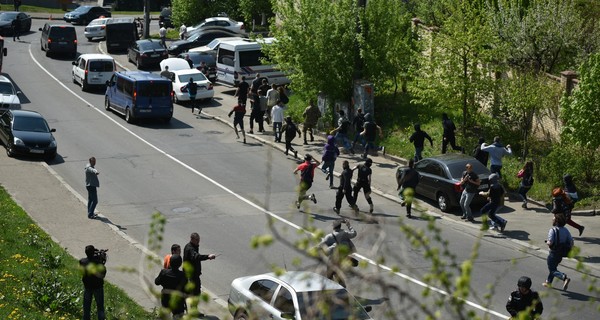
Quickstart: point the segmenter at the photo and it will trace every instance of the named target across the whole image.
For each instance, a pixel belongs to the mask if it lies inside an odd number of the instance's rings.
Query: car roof
[[[442,154],[436,155],[426,158],[427,159],[433,159],[438,161],[441,162],[449,164],[454,163],[463,163],[461,162],[476,160],[476,159],[468,155],[467,155],[460,153],[445,153],[447,154]]]
[[[12,81],[5,76],[4,75],[0,75],[0,82],[4,82],[11,83],[12,85]]]
[[[178,76],[183,75],[190,74],[188,75],[197,74],[202,74],[202,72],[196,69],[180,69],[182,70],[178,70],[172,71],[172,73]]]
[[[306,271],[287,271],[282,274],[271,273],[255,276],[255,278],[273,278],[285,283],[297,292],[306,292],[328,290],[336,290],[345,289],[340,284],[329,279],[317,273]]]
[[[59,27],[64,28],[62,27],[69,28],[75,29],[75,27],[74,26],[69,24],[61,23],[46,22],[49,26],[50,27]]]
[[[251,48],[256,47],[256,45],[268,44],[272,43],[275,39],[276,38],[264,38],[259,42],[244,38],[245,39],[237,40],[229,40],[223,41],[219,44],[228,44],[232,46],[237,47],[240,49],[247,48]]]
[[[114,73],[119,76],[123,76],[134,79],[135,80],[146,80],[159,81],[163,81],[172,82],[169,80],[164,78],[157,74],[146,71],[121,71]]]
[[[169,67],[169,71],[172,71],[190,69],[189,64],[185,59],[174,57],[176,58],[170,58],[164,59],[159,63],[161,70],[162,70],[166,69],[163,67],[167,66]]]
[[[228,17],[210,17],[205,19],[201,22],[219,21],[224,21],[224,20],[232,22],[238,22]]]
[[[43,116],[37,112],[36,111],[24,110],[9,110],[14,116],[21,117],[26,117],[43,118]]]
[[[113,60],[115,59],[111,56],[103,54],[91,53],[87,54],[81,54],[79,57],[87,59],[102,60]]]

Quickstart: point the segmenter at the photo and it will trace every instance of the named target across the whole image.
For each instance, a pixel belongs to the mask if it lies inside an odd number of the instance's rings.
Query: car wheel
[[[438,192],[436,199],[437,199],[438,206],[442,212],[449,212],[450,210],[450,205],[448,196],[444,193],[442,192]]]
[[[6,153],[8,157],[12,157],[14,156],[13,145],[13,144],[9,142],[6,146]]]
[[[180,104],[180,100],[178,99],[176,94],[174,92],[173,94],[173,102],[176,104]]]
[[[169,116],[163,119],[165,123],[169,123],[171,121],[172,117],[172,116],[173,115]]]
[[[235,313],[234,318],[234,320],[248,320],[249,318],[245,311],[243,310],[239,310]]]
[[[108,97],[105,97],[105,110],[108,110],[106,111],[110,110],[110,101]]]
[[[87,39],[87,41],[92,41],[92,37],[86,37]]]
[[[77,83],[74,73],[72,73],[72,80],[74,84],[78,84]]]
[[[47,161],[51,161],[55,159],[57,155],[57,153],[53,153],[53,154],[46,156],[45,159]]]
[[[84,79],[82,79],[81,86],[82,91],[87,91],[89,87],[86,82],[88,82]]]
[[[126,122],[131,124],[132,122],[133,124],[133,119],[131,113],[130,108],[127,108],[125,114],[125,118]]]
[[[142,65],[140,61],[140,58],[138,57],[137,56],[136,61],[135,63],[137,68],[140,69]]]

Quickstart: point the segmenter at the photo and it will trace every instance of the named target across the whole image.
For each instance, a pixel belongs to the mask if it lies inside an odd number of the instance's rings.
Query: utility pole
[[[150,26],[150,0],[144,0],[144,36],[143,34],[144,39],[148,39],[150,34],[149,30]]]

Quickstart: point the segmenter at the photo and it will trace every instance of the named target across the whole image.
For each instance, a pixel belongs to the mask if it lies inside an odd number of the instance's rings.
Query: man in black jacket
[[[424,140],[427,139],[429,140],[431,147],[433,147],[433,141],[431,137],[424,131],[421,130],[420,124],[415,124],[414,126],[415,132],[410,136],[409,141],[413,143],[415,148],[415,154],[414,161],[417,162],[421,160],[422,158],[422,152],[424,148]]]
[[[104,295],[103,286],[106,273],[106,266],[105,268],[106,257],[105,252],[100,251],[95,249],[94,245],[89,245],[85,247],[86,258],[79,259],[79,263],[82,274],[82,281],[84,285],[83,314],[83,320],[91,320],[91,310],[92,296],[96,301],[98,320],[105,320]]]
[[[155,284],[163,286],[161,293],[161,305],[165,308],[169,309],[172,313],[174,318],[183,316],[185,309],[185,298],[183,293],[187,280],[184,272],[179,269],[182,264],[182,257],[178,254],[173,254],[170,258],[170,267],[167,269],[162,269],[155,280]]]
[[[518,290],[512,292],[506,304],[506,309],[515,320],[519,313],[528,310],[529,317],[524,319],[538,319],[541,315],[543,311],[543,305],[538,293],[530,289],[532,282],[530,278],[526,276],[521,276],[518,281]]]
[[[420,175],[417,170],[414,169],[414,160],[410,159],[408,164],[408,168],[404,170],[400,174],[396,174],[399,193],[401,200],[401,205],[406,206],[407,212],[407,217],[411,218],[412,203],[414,198],[415,189],[418,184],[420,177]]]
[[[201,282],[200,277],[202,273],[202,268],[201,261],[208,260],[212,260],[216,258],[215,254],[204,255],[199,253],[199,249],[200,237],[198,233],[195,232],[190,235],[190,242],[184,247],[184,270],[186,275],[191,275],[191,277],[187,280],[192,283],[191,289],[188,293],[195,296],[199,296],[201,292]],[[202,317],[204,316],[201,312],[198,316]]]
[[[460,151],[464,154],[464,148],[456,145],[456,140],[455,133],[456,127],[452,120],[448,116],[446,113],[443,113],[442,116],[443,135],[442,148],[442,154],[445,154],[449,143],[453,150]]]
[[[356,205],[356,200],[352,194],[352,183],[351,183],[353,172],[350,168],[349,163],[346,159],[343,163],[343,170],[340,177],[340,184],[337,191],[336,196],[335,206],[333,208],[334,212],[336,212],[339,216],[342,200],[345,196],[348,203],[353,209],[357,215],[359,211]]]

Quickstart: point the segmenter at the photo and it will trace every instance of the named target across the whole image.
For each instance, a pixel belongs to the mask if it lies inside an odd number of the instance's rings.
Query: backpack
[[[301,180],[307,182],[311,183],[313,182],[312,169],[314,165],[311,162],[305,169],[301,171]]]
[[[291,138],[292,139],[296,137],[297,129],[295,125],[296,124],[291,123],[289,124],[287,124],[285,134],[286,132],[286,136]]]
[[[572,248],[572,246],[571,242],[567,242],[561,243],[559,241],[559,228],[555,227],[554,226],[555,234],[555,240],[550,248],[551,250],[555,251],[562,257],[568,257],[569,254]]]

